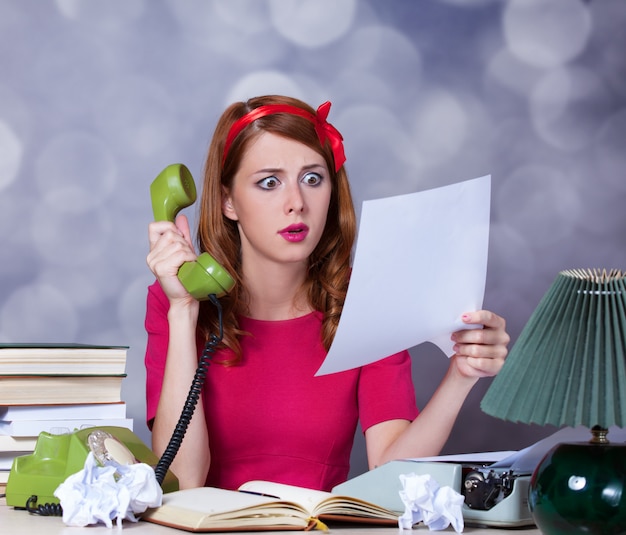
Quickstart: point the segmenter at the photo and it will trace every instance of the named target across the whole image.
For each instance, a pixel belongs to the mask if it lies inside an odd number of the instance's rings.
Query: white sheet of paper
[[[453,354],[450,336],[454,331],[468,327],[460,319],[464,312],[482,309],[484,294],[488,254],[491,177],[487,176],[421,192],[363,202],[352,274],[342,314],[335,337],[325,360],[316,375],[339,372],[368,364],[427,341],[434,343],[449,357]]]

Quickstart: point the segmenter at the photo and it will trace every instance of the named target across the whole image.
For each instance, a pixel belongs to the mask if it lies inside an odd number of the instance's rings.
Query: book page
[[[388,519],[397,520],[397,514],[384,508],[357,498],[335,494],[328,492],[272,482],[255,480],[248,482],[239,487],[239,490],[273,496],[298,503],[308,510],[312,516],[319,517],[331,516],[338,517],[344,516]]]
[[[240,486],[239,490],[258,493],[268,496],[274,496],[281,499],[295,502],[299,504],[312,515],[320,503],[329,498],[334,496],[328,492],[273,482],[255,480],[247,482]]]
[[[148,521],[175,527],[182,527],[194,531],[208,531],[222,529],[250,529],[255,526],[263,527],[274,526],[290,526],[303,529],[310,525],[310,513],[296,504],[283,500],[234,491],[209,487],[201,487],[164,494],[162,506],[147,511],[141,518]]]

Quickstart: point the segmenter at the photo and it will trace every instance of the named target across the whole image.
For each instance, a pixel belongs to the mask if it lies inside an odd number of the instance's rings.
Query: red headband
[[[262,117],[278,113],[288,113],[302,117],[308,120],[313,124],[322,147],[324,147],[327,140],[330,141],[335,163],[335,171],[337,171],[342,167],[346,160],[343,145],[343,138],[337,129],[326,120],[330,109],[331,103],[327,101],[319,106],[316,114],[312,114],[305,110],[295,106],[280,104],[273,104],[261,106],[254,109],[236,121],[231,127],[225,142],[223,159],[224,161],[233,142],[240,132],[247,126],[256,120]]]

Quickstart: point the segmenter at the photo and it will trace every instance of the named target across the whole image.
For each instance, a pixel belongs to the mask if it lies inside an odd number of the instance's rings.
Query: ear
[[[238,218],[236,212],[233,206],[231,198],[229,193],[224,187],[222,194],[222,209],[223,215],[232,220],[237,222]]]

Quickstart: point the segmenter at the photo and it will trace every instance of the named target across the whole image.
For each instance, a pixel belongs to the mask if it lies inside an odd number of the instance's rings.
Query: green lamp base
[[[626,444],[589,443],[566,443],[557,445],[549,451],[537,467],[531,479],[529,491],[529,507],[538,528],[546,535],[570,535],[575,534],[598,535],[613,535],[626,534]]]

